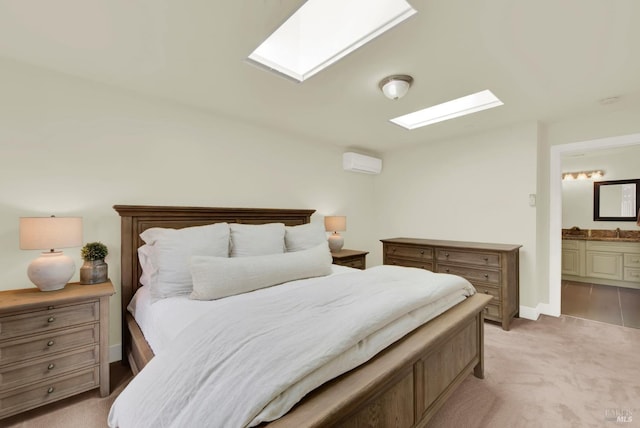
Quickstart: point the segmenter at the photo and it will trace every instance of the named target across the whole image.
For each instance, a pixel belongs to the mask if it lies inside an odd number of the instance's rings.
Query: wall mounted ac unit
[[[347,171],[371,174],[380,174],[382,167],[382,160],[380,159],[352,152],[347,152],[343,154],[343,169]]]

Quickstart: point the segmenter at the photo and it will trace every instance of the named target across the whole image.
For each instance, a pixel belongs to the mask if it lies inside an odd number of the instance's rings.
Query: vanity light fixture
[[[395,100],[399,99],[405,96],[413,82],[413,78],[408,75],[394,75],[386,77],[379,82],[379,87],[386,97],[390,99]]]
[[[563,181],[580,180],[588,180],[586,179],[596,180],[601,178],[605,175],[603,170],[594,170],[592,171],[585,171],[571,172],[563,173],[562,178]]]

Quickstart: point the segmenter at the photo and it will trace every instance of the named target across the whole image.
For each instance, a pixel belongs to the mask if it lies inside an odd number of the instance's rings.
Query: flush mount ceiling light
[[[413,112],[390,120],[392,122],[400,126],[410,130],[443,121],[491,108],[503,105],[503,102],[496,97],[489,89],[479,92]]]
[[[417,12],[404,0],[378,0],[374,2],[367,0],[308,0],[285,22],[249,55],[247,61],[290,78],[302,82],[403,21]]]
[[[413,81],[412,77],[408,75],[393,75],[385,78],[380,81],[379,87],[387,98],[394,100],[401,98],[406,95]]]

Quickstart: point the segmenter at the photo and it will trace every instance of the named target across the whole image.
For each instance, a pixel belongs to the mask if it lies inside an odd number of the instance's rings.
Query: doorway
[[[577,306],[583,305],[580,313],[601,313],[600,309],[591,309],[584,305],[586,297],[594,296],[594,302],[600,294],[601,289],[596,284],[592,284],[587,287],[572,286],[562,282],[561,268],[562,262],[562,184],[561,176],[562,172],[562,157],[583,152],[640,145],[640,134],[632,134],[623,136],[606,138],[566,144],[550,147],[549,188],[550,201],[549,210],[549,303],[544,312],[558,317],[562,312],[562,297],[563,291],[582,296],[577,299],[573,307],[566,307],[565,310],[578,311]],[[607,289],[608,297],[603,300],[609,303],[604,304],[600,302],[595,305],[612,308],[617,296],[621,319],[624,315],[621,306],[623,300],[630,302],[634,301],[629,299],[624,290],[615,290]],[[594,285],[596,285],[596,290],[594,294]],[[635,306],[637,312],[639,306]],[[626,319],[631,320],[630,315]],[[570,301],[568,296],[565,300]]]

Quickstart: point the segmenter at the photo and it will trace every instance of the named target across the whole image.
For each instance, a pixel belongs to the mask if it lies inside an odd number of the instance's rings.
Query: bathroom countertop
[[[599,241],[622,242],[640,242],[640,230],[627,230],[615,229],[611,230],[605,229],[586,229],[573,228],[569,229],[562,229],[562,238],[565,239],[578,240]]]

